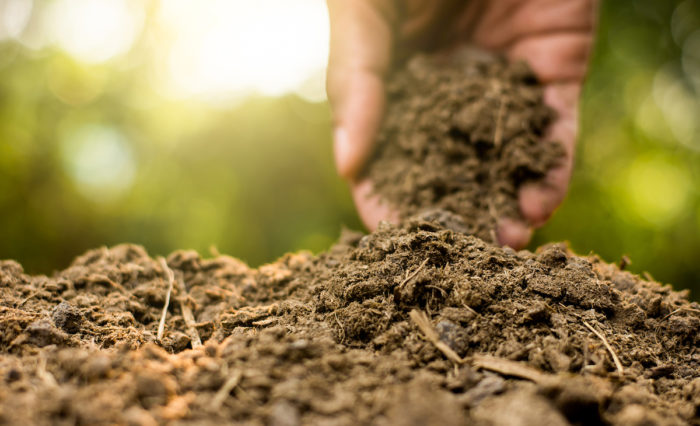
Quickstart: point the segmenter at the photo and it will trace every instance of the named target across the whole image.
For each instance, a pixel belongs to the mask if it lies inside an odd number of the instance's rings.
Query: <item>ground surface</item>
[[[430,208],[440,208],[460,214],[464,218],[470,233],[492,242],[499,218],[520,219],[517,195],[518,188],[528,182],[539,179],[563,157],[563,149],[560,144],[541,140],[553,113],[543,102],[542,89],[525,63],[508,64],[505,60],[478,51],[466,49],[448,57],[418,55],[392,76],[387,89],[388,104],[384,123],[378,138],[378,148],[366,171],[374,186],[375,192],[392,205],[403,218]]]
[[[149,257],[141,247],[126,245],[90,251],[53,277],[23,275],[21,266],[11,261],[0,262],[0,424],[161,424],[173,421],[180,424],[393,424],[564,425],[568,424],[663,425],[700,424],[700,306],[669,287],[646,281],[599,260],[575,256],[556,244],[535,253],[498,248],[458,231],[466,229],[458,217],[436,212],[430,217],[412,219],[399,226],[384,225],[368,236],[348,232],[329,252],[319,255],[293,254],[255,270],[226,255],[204,260],[194,252],[176,252],[163,261]],[[162,339],[157,341],[158,326],[172,275],[173,286]]]

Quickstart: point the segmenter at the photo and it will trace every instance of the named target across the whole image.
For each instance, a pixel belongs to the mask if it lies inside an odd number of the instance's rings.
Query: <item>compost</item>
[[[378,135],[376,152],[366,168],[365,175],[373,183],[374,191],[392,206],[402,219],[430,208],[440,208],[461,215],[471,233],[489,241],[494,241],[498,220],[504,218],[521,219],[518,203],[518,189],[523,185],[540,179],[563,158],[564,150],[559,142],[542,141],[547,128],[554,117],[553,111],[543,103],[543,89],[525,62],[510,63],[500,57],[467,47],[449,55],[416,55],[391,76],[387,89],[387,107],[383,125]]]
[[[384,223],[371,235],[347,232],[330,251],[316,256],[306,253],[291,254],[255,270],[228,255],[205,259],[190,251],[175,252],[166,259],[152,258],[139,246],[123,245],[90,251],[53,276],[27,276],[13,260],[0,263],[0,424],[211,424],[234,423],[287,425],[306,424],[387,424],[566,425],[570,424],[667,425],[700,424],[700,306],[683,293],[636,276],[595,258],[574,256],[563,245],[549,245],[534,253],[497,247],[464,233],[468,226],[457,215],[436,211],[395,225]],[[157,336],[164,308],[169,298],[161,336]]]

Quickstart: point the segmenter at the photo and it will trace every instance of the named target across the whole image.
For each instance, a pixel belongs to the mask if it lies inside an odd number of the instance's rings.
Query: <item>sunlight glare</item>
[[[199,2],[176,0],[163,0],[159,13],[160,23],[174,35],[169,57],[169,92],[176,97],[193,95],[207,99],[238,97],[253,92],[269,95],[280,95],[297,89],[308,82],[309,78],[316,78],[325,67],[328,53],[329,28],[327,11],[323,0],[261,0],[253,2],[244,0],[210,0]],[[313,93],[310,98],[319,96]]]
[[[19,37],[28,23],[31,16],[33,5],[33,0],[0,0],[0,40],[8,37],[15,38]]]
[[[49,6],[48,20],[49,32],[54,42],[70,54],[78,59],[88,63],[100,63],[127,52],[131,47],[142,28],[144,17],[143,3],[135,0],[58,0]]]

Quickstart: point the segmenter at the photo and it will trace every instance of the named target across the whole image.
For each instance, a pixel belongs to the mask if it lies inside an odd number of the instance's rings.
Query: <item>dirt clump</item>
[[[480,51],[466,49],[450,56],[417,54],[389,78],[387,85],[387,106],[384,121],[377,139],[378,146],[364,173],[374,185],[374,191],[390,204],[404,218],[431,208],[447,210],[462,216],[470,233],[491,242],[500,218],[521,219],[517,194],[522,185],[542,178],[565,154],[560,143],[542,141],[554,114],[543,102],[543,90],[528,66],[522,62],[509,64],[502,58]]]
[[[412,218],[401,225],[382,224],[376,232],[368,235],[346,232],[336,246],[321,255],[291,254],[255,270],[226,255],[205,260],[193,252],[179,251],[169,256],[165,267],[138,246],[126,245],[95,250],[78,258],[69,268],[50,277],[25,275],[20,265],[11,261],[0,262],[0,424],[232,424],[470,424],[481,425],[546,424],[700,425],[700,306],[667,286],[645,280],[592,257],[578,257],[559,244],[547,246],[535,253],[499,248],[458,231],[462,219],[446,214]],[[161,341],[155,338],[167,294],[169,271],[175,278]],[[194,344],[192,328],[204,344]],[[183,307],[188,307],[194,319],[187,319]]]

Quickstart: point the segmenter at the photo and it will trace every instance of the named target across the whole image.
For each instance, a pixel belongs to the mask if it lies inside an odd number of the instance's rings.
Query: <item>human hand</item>
[[[519,249],[529,242],[533,228],[543,225],[565,197],[571,175],[578,123],[577,103],[586,71],[594,29],[596,0],[328,0],[331,25],[331,43],[327,82],[328,93],[334,116],[334,146],[336,166],[339,174],[350,182],[353,197],[361,218],[369,229],[374,230],[380,220],[397,221],[397,214],[377,196],[372,194],[371,182],[361,179],[360,172],[371,154],[385,105],[384,80],[393,63],[417,51],[442,51],[468,43],[503,54],[511,60],[526,60],[544,87],[544,101],[558,114],[544,138],[562,142],[566,152],[565,159],[539,182],[524,185],[519,192],[519,204],[524,221],[501,219],[497,232],[500,243]]]

